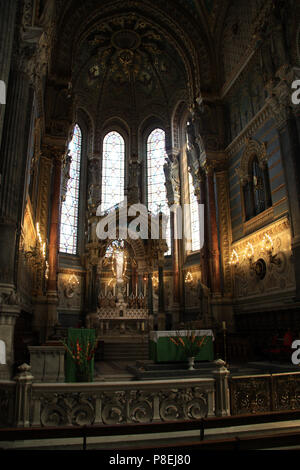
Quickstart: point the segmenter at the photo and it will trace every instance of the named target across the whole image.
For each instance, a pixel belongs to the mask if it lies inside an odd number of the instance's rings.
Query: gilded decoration
[[[45,288],[45,281],[47,274],[47,240],[42,236],[39,223],[34,224],[32,208],[29,198],[25,207],[24,220],[21,233],[19,251],[19,261],[18,278],[19,292],[22,304],[31,310],[31,297],[33,294],[38,295],[42,295]]]
[[[247,237],[240,241],[231,245],[232,251],[230,263],[232,268],[235,288],[235,296],[238,298],[243,298],[287,291],[293,292],[295,285],[294,271],[292,258],[291,235],[289,219],[285,217]]]
[[[73,272],[69,271],[68,273],[61,272],[58,276],[58,283],[59,303],[58,307],[60,311],[71,310],[80,310],[82,305],[82,293],[83,279],[81,273]]]

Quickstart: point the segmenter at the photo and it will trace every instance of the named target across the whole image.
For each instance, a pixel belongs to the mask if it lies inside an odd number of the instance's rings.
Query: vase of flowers
[[[87,341],[81,340],[77,337],[75,344],[71,342],[70,345],[64,344],[66,350],[75,365],[75,376],[77,382],[89,382],[92,380],[91,367],[91,362],[94,358],[97,347],[97,341],[92,342],[88,340]]]
[[[196,332],[188,330],[184,332],[177,332],[177,335],[174,337],[169,337],[170,341],[182,350],[185,358],[188,362],[188,366],[189,370],[194,370],[195,359],[201,350],[201,348],[205,345],[207,337],[205,336],[200,338],[196,336]]]

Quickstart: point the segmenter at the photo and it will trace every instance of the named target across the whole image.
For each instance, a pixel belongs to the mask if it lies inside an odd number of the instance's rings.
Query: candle
[[[226,322],[224,321],[223,320],[222,325],[223,330],[226,330]]]

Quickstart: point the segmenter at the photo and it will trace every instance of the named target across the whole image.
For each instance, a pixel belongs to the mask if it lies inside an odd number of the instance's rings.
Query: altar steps
[[[123,343],[108,343],[104,342],[104,355],[103,360],[108,361],[114,361],[118,360],[123,361],[130,361],[147,360],[149,356],[148,346],[148,342],[142,342],[144,343],[139,342]]]

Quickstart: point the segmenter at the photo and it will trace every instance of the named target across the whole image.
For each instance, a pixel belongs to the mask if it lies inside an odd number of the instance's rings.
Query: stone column
[[[137,287],[137,270],[135,266],[133,266],[132,269],[132,292],[135,296],[136,295],[138,294]]]
[[[174,207],[176,207],[176,211],[170,211],[171,225],[172,256],[173,280],[173,294],[172,317],[172,323],[177,324],[180,319],[180,300],[181,298],[180,293],[182,294],[181,290],[180,281],[180,241],[178,237],[178,221],[177,206],[179,210],[180,208],[179,204]]]
[[[158,304],[158,314],[157,318],[158,328],[159,331],[165,330],[166,318],[165,312],[164,293],[164,254],[160,254],[162,255],[159,255],[158,268],[159,287]]]
[[[220,293],[221,288],[220,281],[220,267],[218,233],[217,223],[216,206],[214,184],[214,169],[209,163],[206,165],[207,185],[208,204],[209,214],[210,245],[210,255],[211,287],[212,293]]]
[[[230,372],[226,367],[226,363],[220,359],[214,362],[217,367],[217,369],[213,371],[213,375],[215,379],[215,412],[216,416],[230,416],[230,397],[228,379]]]
[[[93,265],[91,271],[91,307],[90,314],[91,312],[93,313],[97,312],[98,302],[98,281],[97,266],[95,265]]]
[[[225,168],[216,170],[216,185],[217,189],[218,211],[219,232],[221,252],[222,270],[222,289],[225,295],[232,295],[233,288],[232,281],[232,277],[230,263],[231,251],[230,251],[232,239],[230,205],[229,187],[228,178],[228,173]]]
[[[19,305],[20,301],[19,297],[16,293],[17,273],[17,263],[18,253],[17,249],[20,233],[20,227],[22,215],[22,205],[24,190],[24,178],[27,159],[28,138],[33,96],[30,86],[29,77],[15,65],[10,72],[5,119],[2,131],[2,136],[0,156],[0,172],[1,176],[0,191],[0,312],[0,320],[1,328],[0,339],[4,340],[6,346],[7,362],[4,373],[7,379],[12,371],[13,359],[13,346],[14,329],[16,318],[20,311]]]
[[[16,281],[15,271],[16,247],[21,218],[22,202],[24,190],[24,174],[26,166],[28,137],[29,133],[30,114],[32,102],[32,94],[30,90],[29,78],[23,72],[15,70],[11,70],[7,100],[7,109],[3,128],[2,141],[0,156],[0,166],[1,179],[0,192],[0,285],[4,283],[13,287]]]
[[[170,211],[171,245],[173,276],[173,294],[172,317],[172,323],[175,324],[179,322],[180,308],[180,298],[183,298],[183,294],[180,283],[180,243],[179,236],[181,235],[182,227],[178,225],[183,223],[178,216],[179,209],[181,211],[180,202],[181,199],[180,194],[180,163],[179,165],[180,156],[179,149],[173,148],[169,148],[168,152],[168,157],[165,162],[164,168],[165,178],[165,184],[168,203]]]
[[[4,81],[6,92],[8,88],[9,76],[11,61],[13,41],[15,29],[15,21],[17,4],[17,0],[0,0],[0,80]],[[5,111],[6,107],[4,104],[0,104],[0,144],[1,146],[1,141],[4,118]]]
[[[153,287],[152,280],[153,274],[154,273],[150,272],[148,274],[148,304],[149,316],[150,314],[153,318]]]
[[[194,177],[195,185],[195,194],[199,205],[203,205],[204,209],[204,227],[200,227],[204,233],[204,242],[202,249],[200,251],[201,281],[203,285],[208,286],[209,281],[208,268],[208,245],[209,241],[208,228],[208,212],[206,192],[206,184],[205,175],[199,173],[195,179]],[[201,238],[201,233],[200,236],[200,245],[203,241]]]
[[[59,239],[61,195],[61,178],[63,150],[53,148],[53,186],[52,201],[50,225],[49,250],[49,272],[47,288],[48,313],[47,324],[47,335],[51,334],[53,328],[58,322],[57,308],[58,302],[58,292],[57,281],[58,263],[59,243]]]
[[[143,289],[143,274],[140,272],[138,272],[138,296],[144,292]]]

